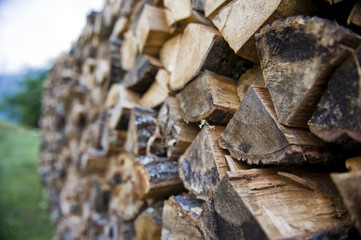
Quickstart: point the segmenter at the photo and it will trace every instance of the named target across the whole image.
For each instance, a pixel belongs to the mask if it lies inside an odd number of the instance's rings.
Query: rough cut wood
[[[226,125],[232,117],[240,103],[237,93],[236,80],[216,74],[210,71],[206,70],[189,84],[176,96],[180,107],[183,118],[191,122],[198,122],[202,120],[205,120],[211,124]]]
[[[127,138],[124,147],[126,151],[139,155],[145,154],[148,139],[152,136],[155,131],[156,127],[156,120],[157,112],[151,109],[147,108],[136,107],[132,109],[129,122]]]
[[[168,96],[170,91],[168,87],[168,83],[169,81],[170,75],[168,71],[163,69],[159,69],[155,77],[155,80],[148,90],[144,94],[141,99],[140,104],[145,107],[150,108],[154,108],[162,104]]]
[[[282,169],[278,168],[272,169],[259,169],[243,170],[235,172],[228,172],[222,180],[213,198],[204,205],[200,218],[200,225],[206,239],[308,239],[314,236],[327,236],[328,232],[337,231],[350,226],[351,221],[342,203],[341,199],[326,173],[315,173],[289,168]]]
[[[174,71],[177,57],[181,40],[182,36],[182,34],[177,34],[177,35],[166,41],[163,45],[160,51],[160,60],[163,66],[171,73]]]
[[[118,184],[124,183],[130,180],[133,175],[134,175],[133,168],[135,157],[133,154],[129,153],[120,153],[122,154],[115,155],[110,158],[109,164],[107,168],[107,172],[105,174],[105,178],[111,187],[113,187]]]
[[[135,239],[135,232],[134,225],[133,221],[125,221],[119,217],[116,213],[117,212],[113,212],[109,214],[110,216],[104,231],[105,233],[106,240],[122,240]]]
[[[116,21],[114,25],[112,33],[110,38],[113,39],[113,38],[117,38],[121,37],[126,30],[128,26],[129,22],[127,18],[125,17],[119,17]]]
[[[148,90],[148,89],[154,81],[155,76],[160,68],[161,68],[161,64],[158,59],[152,57],[147,55],[141,54],[137,56],[135,64],[132,69],[128,71],[124,78],[123,83],[124,86],[129,89],[140,94],[142,94]]]
[[[346,160],[345,165],[346,163],[346,168],[350,171],[361,171],[361,157],[354,157],[356,158],[351,158]]]
[[[204,8],[205,16],[209,18],[210,16],[211,18],[211,14],[215,12],[231,1],[232,0],[204,0]]]
[[[359,48],[354,52],[351,50],[349,57],[344,61],[340,67],[336,69],[330,79],[326,90],[322,96],[317,108],[308,124],[311,131],[319,137],[326,141],[331,142],[343,141],[348,138],[361,142],[361,96],[360,92],[361,86],[361,77],[360,73],[361,69],[360,65],[361,55],[361,48]]]
[[[198,134],[199,130],[196,126],[186,123],[182,118],[180,114],[180,110],[177,101],[174,97],[168,97],[162,106],[159,112],[158,117],[158,122],[160,130],[160,134],[159,135],[163,138],[164,144],[167,149],[167,157],[171,160],[177,160],[184,152],[192,142]]]
[[[216,73],[222,75],[236,79],[249,67],[249,63],[239,56],[235,55],[233,51],[220,35],[220,33],[215,29],[211,27],[194,23],[192,23],[187,25],[182,36],[182,39],[179,48],[183,50],[178,52],[175,68],[171,75],[169,86],[173,90],[180,90],[201,71],[207,69]]]
[[[248,89],[251,85],[258,87],[265,87],[265,82],[262,71],[258,65],[256,65],[249,69],[243,74],[241,76],[238,80],[237,85],[237,91],[240,101],[242,101]]]
[[[220,146],[230,152],[232,156],[238,160],[246,161],[249,164],[270,164],[293,163],[309,163],[330,161],[338,156],[328,149],[326,144],[307,130],[300,128],[290,128],[278,123],[270,95],[266,88],[256,87],[250,86],[242,102],[220,138]]]
[[[153,207],[150,207],[143,211],[143,213],[139,215],[135,221],[135,223],[136,239],[149,240],[160,240],[161,238],[162,222],[163,202],[161,200],[158,204],[157,202]]]
[[[201,131],[179,160],[179,175],[183,182],[185,187],[199,199],[207,200],[210,198],[217,187],[219,182],[228,170],[224,155],[228,154],[218,146],[218,139],[224,129],[222,126],[204,126]]]
[[[127,71],[131,70],[134,65],[135,64],[138,51],[137,46],[136,38],[134,33],[135,32],[130,29],[124,35],[124,40],[121,47],[120,51],[121,55],[121,65],[123,69]]]
[[[182,181],[179,179],[178,170],[178,164],[174,161],[170,161],[166,158],[158,157],[154,155],[146,155],[136,159],[134,166],[134,173],[136,181],[138,186],[138,190],[144,199],[149,198],[169,196],[173,194],[176,194],[184,190]]]
[[[333,67],[338,65],[345,57],[349,48],[354,49],[358,47],[361,42],[361,38],[344,28],[331,21],[314,17],[290,17],[283,21],[276,21],[270,26],[264,27],[259,34],[256,35],[258,49],[261,61],[261,67],[265,78],[266,84],[270,91],[278,118],[281,123],[289,126],[302,127],[306,127],[307,122],[310,118],[325,88],[326,82],[333,70]],[[323,28],[323,32],[318,30]]]
[[[360,27],[361,27],[361,2],[359,1],[357,1],[354,6],[347,20],[347,25],[355,26]]]
[[[186,194],[182,194],[184,195],[173,196],[164,202],[163,213],[163,222],[161,239],[164,240],[189,239],[204,239],[200,231],[198,224],[198,219],[200,214],[202,210],[202,201],[193,198]]]
[[[105,151],[104,150],[94,149],[88,149],[88,151],[81,156],[80,163],[80,167],[81,171],[85,174],[96,172],[104,172],[106,168],[109,161],[109,159]]]
[[[171,37],[170,33],[171,31],[166,22],[164,9],[156,7],[146,4],[143,9],[139,20],[137,25],[136,34],[139,50],[141,53],[153,55],[158,55],[161,47],[164,42]]]
[[[171,15],[174,21],[172,22],[177,22],[179,21],[190,17],[192,13],[192,0],[180,0],[176,1],[170,0],[164,0],[164,6],[168,9],[169,9]],[[169,23],[169,21],[167,18],[167,22]],[[171,22],[169,25],[173,25]]]
[[[267,5],[261,0],[250,1],[246,0],[233,0],[213,15],[211,19],[214,24],[219,30],[232,49],[239,55],[256,63],[259,62],[258,56],[256,48],[254,35],[264,24],[271,23],[275,20],[281,18],[285,18],[289,16],[314,14],[314,8],[311,0],[302,1],[294,0],[277,0],[267,1]]]

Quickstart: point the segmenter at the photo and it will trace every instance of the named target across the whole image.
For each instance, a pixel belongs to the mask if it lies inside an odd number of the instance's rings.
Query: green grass
[[[0,121],[0,239],[7,239],[11,240],[22,239],[36,240],[47,239],[51,239],[54,233],[54,229],[50,222],[48,212],[45,210],[47,201],[46,201],[38,172],[38,161],[40,140],[39,133],[35,131],[9,125]]]

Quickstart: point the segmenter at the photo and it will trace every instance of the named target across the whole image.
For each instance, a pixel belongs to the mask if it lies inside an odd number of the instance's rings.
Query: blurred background
[[[53,62],[61,53],[69,51],[72,43],[76,41],[86,21],[86,15],[91,10],[102,10],[103,0],[54,0],[50,1],[42,0],[0,0],[0,239],[51,239],[54,235],[54,230],[49,219],[46,195],[40,183],[40,178],[38,172],[38,166],[40,139],[40,133],[38,129],[43,81],[46,77],[47,73]]]

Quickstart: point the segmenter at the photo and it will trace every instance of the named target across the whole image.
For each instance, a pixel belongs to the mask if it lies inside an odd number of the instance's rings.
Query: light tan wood
[[[140,52],[152,55],[158,55],[162,45],[166,40],[170,38],[171,29],[168,26],[166,22],[164,10],[162,8],[158,8],[147,4],[144,7],[137,25],[136,34],[137,41]]]
[[[128,71],[132,68],[135,63],[136,57],[138,52],[136,38],[134,33],[130,28],[124,35],[124,40],[120,50],[121,56],[121,64],[123,69]]]
[[[135,228],[136,236],[137,239],[152,240],[161,240],[162,220],[163,202],[160,202],[144,210],[136,219],[134,224]]]
[[[350,226],[351,220],[342,203],[341,199],[327,174],[323,173],[314,173],[288,167],[283,169],[276,168],[272,169],[253,169],[234,172],[228,172],[220,184],[212,199],[205,204],[200,219],[200,227],[207,239],[238,239],[241,235],[241,239],[308,239],[318,235],[322,236],[337,231],[341,231]]]
[[[217,12],[217,10],[224,6],[225,5],[232,0],[204,0],[204,9],[205,15],[206,17],[210,17],[212,13]]]
[[[345,165],[346,163],[346,168],[350,171],[361,171],[361,157],[353,157],[355,158],[350,158],[346,160]]]
[[[251,85],[258,87],[265,87],[265,82],[262,71],[258,65],[255,65],[255,66],[249,69],[243,74],[241,76],[238,80],[237,85],[237,91],[240,101],[242,101],[248,89]]]
[[[181,40],[182,36],[181,34],[177,34],[177,35],[166,41],[163,45],[160,51],[160,60],[165,69],[166,69],[171,73],[174,71],[177,57]]]
[[[114,25],[113,30],[110,37],[111,39],[114,38],[120,38],[127,29],[128,27],[129,22],[127,18],[125,17],[119,17],[116,21]]]
[[[353,25],[359,27],[361,27],[361,2],[359,1],[357,1],[351,11],[347,20],[347,25]]]
[[[113,84],[109,90],[107,94],[106,102],[105,102],[104,106],[106,110],[109,110],[113,108],[116,104],[118,98],[120,85],[118,84]]]
[[[153,83],[147,91],[142,97],[140,101],[140,104],[145,107],[150,108],[154,108],[162,104],[168,96],[170,91],[168,88],[168,84],[170,76],[169,72],[167,70],[161,69],[159,69],[155,77],[155,81]]]
[[[165,7],[169,10],[173,20],[170,22],[167,18],[168,25],[170,26],[174,24],[174,22],[178,22],[179,21],[190,17],[192,13],[192,0],[176,0],[178,1],[170,0],[163,0],[164,4]]]

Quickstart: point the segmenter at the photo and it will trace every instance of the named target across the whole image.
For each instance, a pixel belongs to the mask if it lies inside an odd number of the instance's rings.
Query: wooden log
[[[204,239],[199,228],[198,223],[198,219],[200,214],[202,210],[202,201],[193,198],[186,194],[182,194],[184,195],[173,196],[164,202],[162,221],[163,222],[161,240],[190,239]]]
[[[150,207],[143,211],[143,213],[139,215],[135,221],[135,226],[136,238],[139,239],[150,240],[154,240],[161,239],[162,221],[163,203],[162,201],[160,202],[155,204],[154,206]]]
[[[239,76],[251,65],[246,60],[234,54],[233,50],[228,45],[217,30],[211,27],[199,24],[192,23],[187,25],[182,36],[182,39],[179,48],[183,50],[178,52],[175,68],[171,76],[169,85],[171,90],[180,90],[201,71],[207,69],[216,73],[222,75],[238,80]]]
[[[96,172],[104,172],[108,164],[109,160],[107,153],[103,150],[96,149],[90,148],[92,149],[88,149],[84,154],[81,155],[79,166],[80,164],[80,169],[83,174],[90,174]]]
[[[154,81],[156,75],[158,71],[161,66],[161,64],[158,59],[156,59],[150,56],[144,55],[138,55],[135,64],[131,70],[127,72],[124,78],[123,83],[124,86],[129,89],[140,94],[145,93]]]
[[[156,129],[156,120],[157,112],[151,109],[137,107],[132,109],[130,118],[129,122],[127,138],[124,147],[126,151],[139,155],[145,154],[148,139],[152,136]]]
[[[160,110],[158,116],[158,122],[160,130],[160,135],[164,140],[164,144],[167,149],[167,157],[171,160],[177,160],[184,152],[192,142],[198,134],[199,130],[196,126],[186,123],[182,118],[180,114],[180,109],[178,105],[177,100],[173,97],[168,97],[165,101]]]
[[[361,157],[356,157],[348,159],[347,159],[345,163],[346,164],[346,168],[350,171],[361,171]]]
[[[232,0],[204,0],[204,8],[205,16],[209,18],[210,16],[211,18],[212,13],[216,12]]]
[[[200,217],[199,223],[206,239],[308,239],[318,236],[331,237],[335,233],[347,234],[347,229],[350,225],[350,219],[337,192],[327,174],[321,173],[315,173],[289,168],[257,169],[243,170],[235,172],[228,172],[222,180],[212,199],[206,202]]]
[[[354,26],[361,27],[361,2],[359,1],[357,1],[351,11],[347,20],[347,25],[352,26]]]
[[[222,134],[219,143],[221,147],[228,150],[235,159],[245,161],[249,164],[271,164],[294,163],[300,163],[331,162],[338,157],[336,153],[331,151],[324,142],[305,129],[299,128],[290,128],[278,123],[270,95],[266,88],[256,87],[250,86],[242,102],[231,120]]]
[[[116,213],[117,212],[111,212],[109,218],[109,219],[104,231],[105,232],[106,240],[122,240],[135,239],[136,234],[135,236],[134,222],[132,221],[125,221],[119,217]]]
[[[207,200],[210,198],[217,187],[219,182],[228,170],[225,158],[226,152],[218,146],[218,140],[225,127],[220,126],[204,126],[201,131],[179,160],[179,175],[183,182],[186,189],[195,195],[198,199]]]
[[[307,127],[307,122],[310,118],[325,88],[326,82],[333,70],[345,57],[349,48],[354,49],[358,47],[360,43],[360,37],[333,22],[315,17],[305,17],[299,16],[288,18],[282,21],[276,21],[270,26],[263,28],[260,33],[256,35],[257,41],[257,46],[261,61],[261,67],[265,78],[266,84],[270,91],[275,107],[279,122],[288,126],[301,127]],[[318,30],[323,28],[323,32]]]
[[[165,14],[164,9],[156,7],[146,4],[143,9],[139,20],[137,25],[136,34],[137,41],[139,49],[141,53],[153,55],[157,56],[163,43],[171,37],[171,30],[168,26],[166,22]]]
[[[120,49],[121,59],[121,65],[123,69],[127,71],[131,70],[134,65],[135,64],[138,51],[136,39],[135,35],[133,30],[129,29],[124,35],[124,40],[122,45]]]
[[[361,189],[360,185],[361,177],[361,171],[353,171],[346,173],[332,173],[331,176],[332,179],[342,196],[344,204],[346,205],[352,218],[356,223],[355,225],[361,235],[361,208],[359,203],[361,198]]]
[[[172,21],[169,21],[169,19],[167,19],[169,26],[173,25],[173,22],[177,22],[184,19],[191,17],[193,8],[193,5],[192,0],[180,0],[176,1],[168,0],[164,0],[164,5],[170,12],[171,18],[172,16]]]
[[[202,120],[205,120],[211,124],[226,125],[232,117],[240,103],[237,93],[236,80],[216,74],[210,71],[206,70],[185,87],[181,92],[177,94],[177,98],[181,111],[182,117],[188,121],[193,122],[198,122]]]
[[[119,38],[121,37],[128,27],[129,22],[127,18],[123,16],[122,16],[118,18],[115,23],[111,34],[110,39]]]
[[[361,87],[361,78],[359,73],[361,69],[359,64],[361,59],[361,47],[354,52],[351,50],[350,55],[334,73],[330,79],[326,90],[323,94],[317,108],[308,124],[312,132],[324,140],[330,142],[336,142],[345,141],[345,139],[350,138],[361,143],[361,107],[359,103],[361,100],[361,96],[359,90]]]
[[[295,0],[291,1],[286,1],[278,0],[268,1],[266,5],[261,1],[234,0],[223,7],[210,18],[214,24],[219,30],[232,49],[239,55],[256,63],[259,62],[254,35],[263,25],[271,23],[277,19],[297,15],[311,15],[315,13],[314,9],[313,2],[309,0],[303,1],[299,1]]]
[[[213,27],[213,26],[212,22],[205,17],[202,12],[196,11],[197,10],[192,10],[191,9],[190,14],[187,18],[180,20],[175,19],[173,15],[171,10],[166,9],[165,11],[166,15],[166,19],[168,24],[171,28],[172,30],[172,34],[178,34],[184,32],[184,30],[187,26],[188,24],[193,23],[201,24]]]
[[[237,85],[237,93],[240,100],[241,101],[242,101],[248,89],[251,85],[258,87],[265,87],[265,82],[262,71],[258,65],[256,65],[249,69],[243,74],[241,76],[238,80]]]
[[[134,173],[138,188],[137,188],[141,195],[143,199],[152,198],[157,198],[167,196],[178,193],[184,190],[182,182],[179,178],[178,171],[178,163],[173,161],[168,161],[168,159],[163,157],[158,157],[154,155],[146,155],[136,159],[134,166]]]
[[[160,69],[157,73],[155,77],[155,80],[148,90],[144,94],[141,99],[140,102],[141,105],[147,108],[154,108],[162,104],[168,96],[170,91],[168,87],[168,83],[169,81],[170,75],[168,71],[163,69]]]
[[[134,175],[133,168],[135,157],[133,154],[129,153],[122,153],[120,154],[111,156],[109,162],[106,173],[105,174],[105,179],[112,188],[118,184],[124,183],[131,180],[131,177]]]
[[[177,34],[177,35],[166,41],[163,45],[160,51],[160,60],[165,69],[166,69],[171,73],[174,71],[177,57],[181,40],[182,36],[181,34]]]

